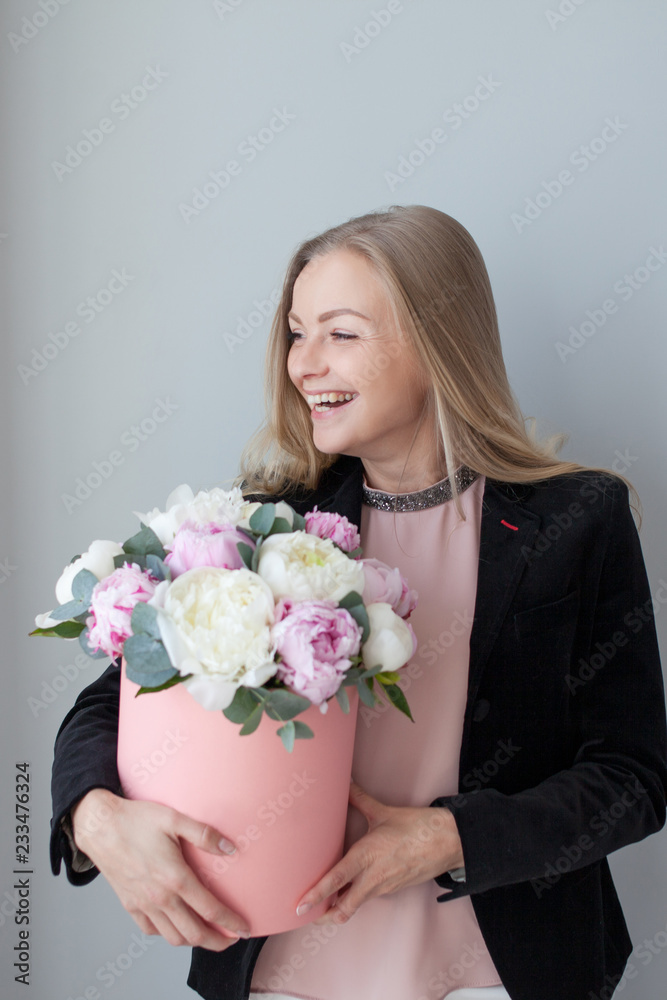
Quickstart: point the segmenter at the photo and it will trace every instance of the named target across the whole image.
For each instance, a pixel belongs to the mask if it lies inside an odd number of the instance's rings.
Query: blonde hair
[[[353,218],[301,243],[289,262],[267,345],[264,372],[266,419],[244,447],[234,485],[241,485],[244,495],[258,493],[270,496],[318,486],[322,474],[340,456],[321,452],[313,445],[312,420],[308,405],[287,374],[289,315],[295,281],[309,261],[335,251],[348,250],[364,257],[384,285],[402,345],[415,356],[428,377],[429,387],[423,416],[433,417],[459,515],[464,517],[453,473],[462,464],[490,478],[511,483],[530,483],[587,469],[622,480],[638,503],[640,498],[630,480],[608,468],[563,461],[556,456],[569,436],[561,431],[540,442],[536,436],[534,418],[524,418],[508,380],[502,353],[496,310],[488,273],[480,251],[469,232],[452,217],[430,206],[395,206]]]

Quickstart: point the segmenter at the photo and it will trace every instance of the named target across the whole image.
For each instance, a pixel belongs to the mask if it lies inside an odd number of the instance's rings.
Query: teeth
[[[311,407],[322,403],[347,400],[348,401],[356,397],[357,393],[330,393],[332,392],[313,395],[307,395],[306,400]]]

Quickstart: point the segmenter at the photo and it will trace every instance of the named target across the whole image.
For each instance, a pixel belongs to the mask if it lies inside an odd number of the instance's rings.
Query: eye
[[[356,335],[347,334],[339,331],[332,331],[331,336],[340,340],[356,339]],[[301,336],[297,331],[288,330],[287,339],[290,344]]]

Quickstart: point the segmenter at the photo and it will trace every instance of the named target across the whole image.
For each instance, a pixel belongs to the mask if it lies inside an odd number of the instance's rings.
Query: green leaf
[[[355,684],[360,678],[363,671],[360,667],[351,667],[346,672],[343,679],[343,685],[348,686]]]
[[[309,739],[314,738],[314,733],[312,729],[304,723],[298,720],[293,720],[292,724],[295,726],[295,738]]]
[[[262,702],[264,699],[257,696],[254,689],[242,685],[237,688],[232,701],[227,708],[222,710],[224,716],[231,721],[235,723],[243,723],[257,707],[258,702]]]
[[[295,511],[293,518],[293,524],[292,531],[296,531],[305,530],[306,526],[306,520],[304,516],[300,514]]]
[[[74,638],[78,637],[85,627],[84,623],[67,620],[56,626],[45,628],[36,628],[28,635],[57,636],[67,638]]]
[[[253,512],[248,522],[252,530],[262,535],[268,535],[273,524],[276,514],[276,507],[275,503],[267,502]]]
[[[161,543],[158,537],[150,527],[144,525],[140,531],[123,543],[123,551],[129,555],[137,555],[144,556],[151,554],[158,556],[161,560],[165,558],[166,552]]]
[[[359,605],[363,605],[363,601],[361,595],[355,591],[351,591],[338,601],[338,606],[348,609],[348,610],[354,606]]]
[[[73,600],[56,608],[50,612],[50,617],[58,621],[75,619],[74,618],[88,613],[90,606],[88,602],[77,600]]]
[[[336,698],[341,707],[342,711],[346,714],[349,714],[350,708],[348,695],[343,685],[342,687],[341,685],[335,693]]]
[[[89,631],[87,627],[84,628],[79,635],[78,639],[81,646],[88,656],[94,659],[108,658],[108,655],[104,651],[100,649],[96,652],[93,652],[90,647],[88,641],[89,635]]]
[[[251,546],[243,542],[237,542],[237,550],[247,569],[252,569],[252,558],[254,550]]]
[[[162,643],[144,632],[128,637],[122,649],[126,660],[128,678],[141,686],[150,687],[156,687],[163,684],[178,673],[171,663],[167,653]]]
[[[378,663],[371,667],[363,670],[359,675],[359,679],[365,680],[378,674],[382,669],[382,664]]]
[[[155,607],[144,602],[139,601],[135,606],[132,613],[130,623],[134,635],[142,634],[146,634],[157,640],[161,639],[157,618],[157,611]]]
[[[267,699],[265,703],[265,709],[270,718],[277,720],[287,720],[293,718],[311,706],[310,700],[286,690],[275,689],[270,691]]]
[[[250,568],[253,572],[257,572],[260,550],[260,545],[258,544],[254,551],[252,555],[251,564]]]
[[[89,570],[85,569],[81,569],[74,577],[72,581],[72,592],[73,598],[90,606],[92,592],[95,586],[100,582],[96,576]]]
[[[169,679],[162,684],[154,687],[142,686],[136,693],[135,697],[136,697],[142,694],[160,691],[171,687],[183,681],[192,676],[192,674],[183,675],[177,674],[175,676]]]
[[[361,556],[363,552],[363,548],[360,546],[346,553],[349,557],[355,559]]]
[[[154,554],[148,553],[145,558],[146,565],[144,568],[148,569],[150,573],[160,581],[167,580],[171,582],[172,577],[170,567],[164,562],[162,558]]]
[[[395,706],[406,715],[414,722],[406,699],[400,687],[396,685],[387,685],[384,689],[393,705]]]
[[[240,731],[240,735],[244,736],[249,734],[256,730],[261,720],[263,710],[263,706],[261,703],[256,705],[256,707],[246,720]]]
[[[295,733],[295,726],[294,722],[290,720],[283,726],[278,729],[277,733],[280,737],[287,751],[291,753],[294,747]]]
[[[382,684],[386,686],[389,685],[395,685],[400,678],[400,674],[396,671],[382,671],[384,672],[379,672],[375,675],[377,680]]]
[[[370,633],[370,624],[367,611],[363,604],[358,604],[347,608],[348,612],[355,620],[362,630],[361,640],[362,644],[366,641]]]
[[[285,518],[279,516],[275,518],[268,534],[272,535],[278,533],[290,533],[294,530],[289,521]]]
[[[368,686],[366,681],[359,681],[357,684],[360,700],[369,707],[374,708],[376,700],[375,696]]]

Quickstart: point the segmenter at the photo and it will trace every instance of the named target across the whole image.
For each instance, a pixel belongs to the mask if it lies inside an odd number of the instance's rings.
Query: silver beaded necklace
[[[453,496],[449,478],[447,477],[437,483],[424,489],[408,493],[394,494],[371,488],[362,482],[362,502],[371,507],[387,511],[410,511],[426,509],[450,500]],[[457,489],[460,493],[464,491],[479,477],[480,473],[472,470],[465,465],[461,465],[454,474]]]

